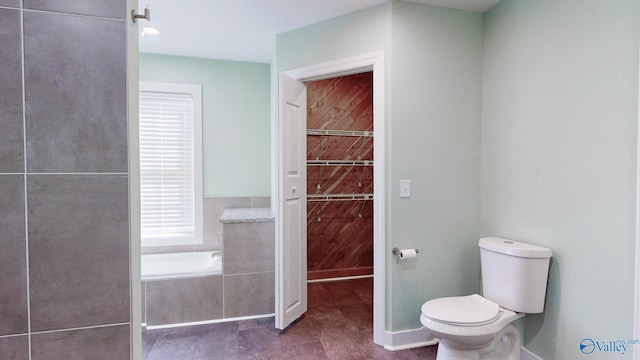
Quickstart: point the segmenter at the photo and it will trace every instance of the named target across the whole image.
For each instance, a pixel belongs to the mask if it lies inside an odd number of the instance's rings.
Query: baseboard
[[[384,346],[385,350],[395,351],[426,346],[434,345],[438,343],[438,341],[428,329],[424,327],[418,329],[414,329],[395,332],[386,331],[386,343]]]
[[[317,270],[307,271],[307,280],[319,280],[337,278],[355,277],[364,276],[373,276],[373,266],[364,267],[341,269],[321,270]]]
[[[252,320],[273,317],[276,315],[272,313],[273,314],[268,314],[249,316],[217,319],[193,322],[178,323],[159,325],[153,325],[147,326],[145,322],[141,325],[148,330],[164,329],[182,327],[204,325],[220,323],[245,320]]]
[[[533,353],[527,349],[523,347],[521,349],[521,360],[545,360]]]
[[[434,337],[432,333],[427,328],[423,327],[421,328],[395,332],[386,331],[385,335],[386,339],[384,347],[386,350],[395,351],[403,350],[407,349],[434,345],[438,343],[438,339]],[[522,346],[521,351],[521,360],[545,360]]]

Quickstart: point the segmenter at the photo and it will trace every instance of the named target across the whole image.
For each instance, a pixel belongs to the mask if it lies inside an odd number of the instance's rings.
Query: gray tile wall
[[[147,326],[161,325],[202,321],[221,319],[223,315],[223,277],[219,275],[202,277],[162,280],[151,280],[145,282],[146,293],[145,297],[147,302],[146,307],[147,311],[146,320]]]
[[[3,360],[29,360],[29,352],[28,335],[24,335],[22,336],[4,337],[0,337],[0,354]]]
[[[20,0],[0,0],[0,150],[0,277],[0,358],[13,360],[64,359],[130,359],[129,235],[126,94],[126,0],[69,1],[65,0],[24,0],[24,9]]]
[[[234,208],[265,208],[270,207],[270,197],[205,197],[203,205],[203,244],[199,245],[166,246],[164,247],[144,247],[141,253],[145,254],[183,252],[203,251],[216,250],[222,250],[222,243],[219,239],[218,235],[222,230],[222,224],[218,221],[225,209]]]
[[[229,208],[270,207],[269,197],[231,197],[229,198],[205,198],[204,216],[205,220],[205,234],[216,233],[215,242],[219,231],[224,231],[224,244],[216,244],[215,249],[220,249],[223,245],[223,276],[207,276],[203,277],[162,280],[152,280],[143,282],[143,321],[149,326],[154,326],[248,316],[266,315],[274,312],[275,222],[262,222],[222,224],[218,222],[224,210]],[[173,247],[144,249],[146,253],[212,250],[213,239],[205,237],[205,244],[200,247]]]
[[[224,224],[224,259],[223,263],[224,267],[223,273],[226,275],[274,271],[275,267],[275,222],[257,222],[255,223],[232,223]]]
[[[248,316],[264,314],[270,314],[275,312],[275,290],[275,282],[274,271],[269,272],[233,275],[224,275],[224,302],[225,300],[224,315],[225,318]]]

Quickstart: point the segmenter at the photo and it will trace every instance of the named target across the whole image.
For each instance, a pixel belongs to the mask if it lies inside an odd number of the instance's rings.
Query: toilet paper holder
[[[401,251],[398,247],[394,247],[392,250],[392,254],[396,256],[400,256],[401,252]],[[419,250],[418,249],[414,249],[416,253],[419,253]]]

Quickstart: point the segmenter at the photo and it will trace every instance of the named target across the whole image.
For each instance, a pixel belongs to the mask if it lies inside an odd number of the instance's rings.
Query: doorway
[[[274,182],[273,206],[277,213],[276,220],[276,327],[285,328],[305,312],[307,299],[306,288],[306,229],[303,235],[297,237],[292,229],[299,229],[299,226],[292,226],[291,222],[303,221],[306,228],[306,212],[304,217],[286,215],[293,213],[285,208],[290,204],[300,205],[299,200],[292,202],[285,197],[297,189],[286,181],[287,171],[285,161],[291,160],[292,153],[283,151],[283,143],[289,139],[292,132],[289,120],[285,120],[281,117],[295,112],[291,110],[283,111],[291,103],[287,103],[284,96],[291,93],[291,87],[287,87],[285,77],[292,81],[293,85],[298,87],[300,93],[306,92],[306,87],[301,83],[372,71],[373,76],[373,179],[373,205],[372,216],[374,220],[373,229],[373,272],[374,278],[373,301],[374,305],[373,322],[373,331],[374,343],[384,346],[388,343],[385,331],[385,252],[384,171],[385,167],[384,136],[385,125],[384,114],[384,52],[373,53],[292,70],[281,73],[277,99],[280,111],[274,122],[274,144],[277,144],[277,153],[273,155],[276,172]],[[300,311],[296,317],[287,315],[287,306],[299,306]],[[292,270],[288,264],[300,264],[304,260],[305,266]],[[301,146],[305,153],[292,155],[303,159],[306,158],[306,146]],[[305,126],[302,132],[306,138],[306,118],[303,125],[299,121],[294,124]],[[292,251],[304,248],[305,260],[300,259],[302,251]],[[306,169],[303,174],[306,191]],[[304,288],[304,294],[295,292]],[[303,204],[306,210],[306,196]],[[301,295],[296,297],[291,294]]]
[[[307,86],[307,281],[314,282],[344,280],[360,277],[373,277],[373,139],[373,75],[371,71],[357,74],[309,82]]]

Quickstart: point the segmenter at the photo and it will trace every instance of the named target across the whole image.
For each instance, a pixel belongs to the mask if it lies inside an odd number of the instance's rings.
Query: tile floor
[[[282,334],[275,329],[272,318],[169,329],[143,331],[143,357],[147,360],[212,360],[223,359],[227,360],[244,359],[294,359],[298,360],[311,359],[400,359],[404,360],[419,359],[433,360],[436,356],[436,347],[432,346],[392,352],[373,344],[372,339],[373,279],[365,279],[308,284],[308,312],[295,324]]]

